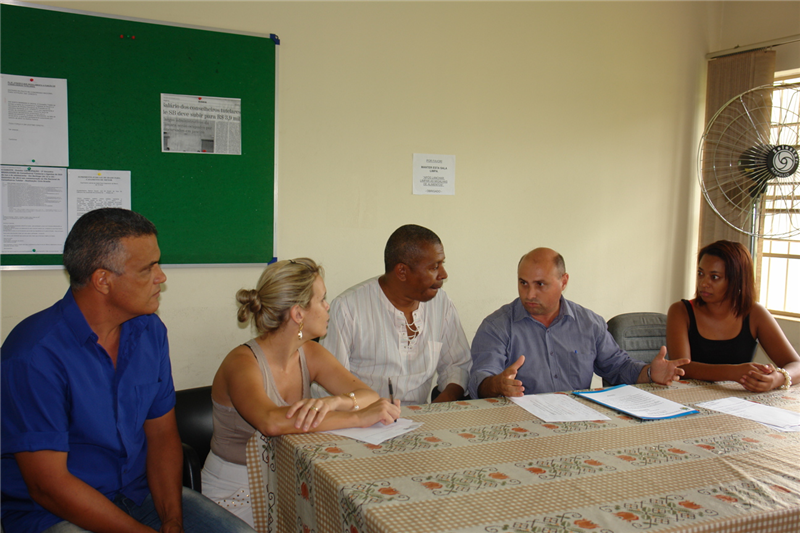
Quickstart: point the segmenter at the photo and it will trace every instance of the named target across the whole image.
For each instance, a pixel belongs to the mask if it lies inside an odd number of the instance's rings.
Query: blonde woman
[[[211,449],[202,473],[203,494],[215,501],[252,525],[245,457],[246,443],[256,430],[268,436],[354,427],[368,427],[378,422],[388,424],[397,419],[400,413],[399,400],[395,404],[381,397],[342,366],[331,353],[317,343],[308,341],[326,334],[328,319],[328,306],[322,269],[312,259],[301,258],[270,264],[262,275],[255,290],[242,289],[236,294],[240,305],[238,316],[240,322],[252,321],[260,336],[233,350],[226,356],[214,378],[212,388],[214,427]],[[310,387],[315,381],[333,395],[321,398],[311,398]]]

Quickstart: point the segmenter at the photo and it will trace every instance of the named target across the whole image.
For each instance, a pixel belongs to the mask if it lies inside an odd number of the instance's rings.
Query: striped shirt
[[[376,277],[350,288],[333,300],[331,304],[328,332],[321,342],[344,366],[383,397],[389,397],[388,378],[392,379],[395,399],[400,399],[403,404],[427,404],[434,375],[438,373],[438,386],[441,391],[450,383],[456,383],[466,390],[471,364],[470,349],[454,305],[442,289],[429,302],[421,302],[413,314],[414,327],[419,329],[418,336],[410,340],[407,333],[404,313],[394,307],[383,292]]]

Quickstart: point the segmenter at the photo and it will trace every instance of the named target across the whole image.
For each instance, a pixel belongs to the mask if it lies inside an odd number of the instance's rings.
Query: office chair
[[[202,492],[201,471],[210,450],[210,443],[213,431],[211,390],[211,386],[204,386],[191,389],[176,391],[176,399],[175,412],[178,429],[182,443],[184,456],[183,485],[198,492]]]
[[[660,348],[666,344],[666,315],[661,313],[645,312],[619,314],[608,321],[608,330],[620,347],[628,353],[633,359],[650,363],[659,352]],[[603,378],[603,386],[607,387],[612,385]]]

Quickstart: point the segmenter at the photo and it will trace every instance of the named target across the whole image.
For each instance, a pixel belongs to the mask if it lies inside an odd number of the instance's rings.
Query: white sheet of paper
[[[78,218],[86,212],[105,207],[115,207],[131,209],[131,171],[90,170],[68,169],[68,225],[70,230]]]
[[[376,445],[395,437],[409,432],[423,425],[422,423],[403,418],[400,418],[392,424],[384,425],[381,421],[368,428],[352,428],[326,431],[329,433],[347,437],[372,444]]]
[[[238,155],[242,154],[241,143],[241,99],[187,95],[161,94],[161,112],[162,152],[183,153],[231,154]]]
[[[413,154],[413,195],[455,195],[455,155],[417,154]]]
[[[16,166],[2,165],[2,195],[0,237],[3,254],[61,254],[67,234],[67,183],[66,169],[60,168]]]
[[[532,394],[519,397],[507,397],[513,402],[542,420],[548,422],[582,421],[609,420],[608,417],[564,394]]]
[[[623,385],[597,391],[579,392],[574,394],[608,406],[614,409],[642,419],[659,419],[676,417],[698,412],[693,409],[629,385]]]
[[[68,133],[67,79],[47,78],[2,74],[0,80],[2,87],[2,164],[69,167]]]
[[[668,387],[668,388],[673,389],[685,389],[690,388],[693,386],[688,383],[679,381],[673,381]]]
[[[795,432],[800,431],[800,413],[772,406],[764,405],[734,397],[730,397],[696,404],[701,407],[754,421],[782,431]]]

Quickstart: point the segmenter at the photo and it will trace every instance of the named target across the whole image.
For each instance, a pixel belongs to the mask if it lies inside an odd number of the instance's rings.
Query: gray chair
[[[620,347],[624,350],[634,359],[649,362],[658,354],[660,349],[666,342],[666,315],[661,313],[645,312],[619,314],[608,321],[608,329]],[[603,387],[612,386],[603,378]]]

